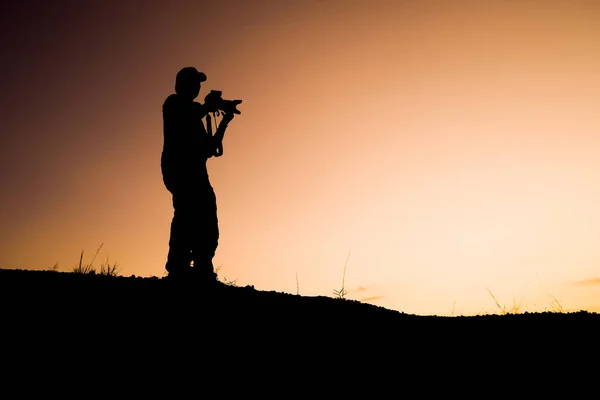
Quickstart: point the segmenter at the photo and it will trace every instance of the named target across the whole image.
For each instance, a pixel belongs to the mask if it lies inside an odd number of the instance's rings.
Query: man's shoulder
[[[195,101],[193,102],[186,101],[176,94],[170,94],[165,100],[163,104],[163,109],[172,109],[170,110],[176,109],[197,110],[201,110],[204,106],[200,103]]]
[[[163,104],[163,108],[177,106],[177,105],[179,102],[179,98],[177,94],[170,94],[165,100]]]

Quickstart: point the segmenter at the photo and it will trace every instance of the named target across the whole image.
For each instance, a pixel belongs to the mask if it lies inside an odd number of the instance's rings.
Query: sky
[[[22,1],[4,3],[0,39],[3,53],[0,134],[0,268],[74,270],[82,253],[88,263],[100,247],[93,265],[118,263],[122,276],[164,277],[173,203],[161,180],[162,103],[174,90],[175,73],[189,65],[207,74],[198,101],[211,90],[221,90],[225,99],[243,99],[224,139],[224,156],[208,160],[209,175],[217,197],[221,236],[214,262],[222,279],[261,290],[334,297],[343,284],[349,298],[412,314],[425,315],[473,315],[511,311],[600,311],[600,68],[600,2],[516,0],[488,1],[381,0],[59,1]]]

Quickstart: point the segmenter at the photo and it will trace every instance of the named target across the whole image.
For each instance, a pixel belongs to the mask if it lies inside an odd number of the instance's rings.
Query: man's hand
[[[222,111],[220,111],[222,115],[222,118],[221,123],[223,123],[228,124],[234,117],[234,113],[230,112],[226,113]]]

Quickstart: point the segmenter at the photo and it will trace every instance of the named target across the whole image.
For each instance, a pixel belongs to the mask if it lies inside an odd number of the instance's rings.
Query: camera
[[[237,110],[237,105],[243,101],[241,100],[224,100],[222,97],[222,91],[215,90],[211,90],[211,92],[205,96],[205,105],[211,110],[218,110],[222,111],[227,114],[241,114],[241,111]]]

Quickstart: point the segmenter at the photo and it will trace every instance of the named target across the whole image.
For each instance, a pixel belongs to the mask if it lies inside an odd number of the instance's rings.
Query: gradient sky
[[[215,261],[221,277],[262,290],[329,296],[341,286],[344,269],[347,297],[410,313],[437,315],[495,313],[499,311],[490,292],[509,310],[516,303],[521,311],[541,311],[561,306],[565,311],[600,309],[600,1],[467,1],[291,0],[286,1],[20,1],[2,5],[2,64],[0,168],[0,268],[48,269],[58,262],[60,271],[72,271],[82,250],[88,262],[102,243],[96,262],[118,262],[122,275],[163,276],[172,214],[171,199],[161,180],[162,102],[172,92],[176,71],[185,66],[195,66],[209,76],[198,99],[213,89],[222,90],[224,98],[244,100],[224,139],[224,156],[207,162],[217,196],[221,234]]]

